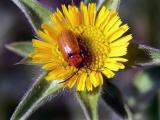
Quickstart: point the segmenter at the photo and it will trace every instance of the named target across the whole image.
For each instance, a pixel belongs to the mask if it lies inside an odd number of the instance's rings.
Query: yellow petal
[[[99,25],[102,25],[104,21],[105,21],[107,25],[106,18],[107,18],[109,14],[109,10],[107,9],[105,9],[107,8],[103,6],[100,10],[97,16],[96,21],[96,26],[99,27],[101,26]]]
[[[55,80],[53,79],[58,80],[57,77],[58,74],[61,74],[62,70],[63,69],[56,69],[50,72],[49,73],[45,78],[47,80]]]
[[[65,21],[64,21],[61,19],[59,17],[57,13],[53,13],[55,14],[51,15],[51,18],[50,16],[52,23],[53,21],[54,26],[57,26],[55,27],[58,32],[60,32],[66,28],[66,26]]]
[[[99,82],[101,86],[103,83],[103,78],[101,73],[99,72],[97,72],[96,74],[96,78]]]
[[[80,25],[81,21],[81,15],[77,7],[75,6],[70,6],[69,4],[68,8],[68,12],[70,16],[70,24],[73,26]]]
[[[56,30],[52,27],[51,26],[51,25],[45,23],[43,24],[42,25],[42,29],[46,29],[47,30],[49,35],[51,36],[53,41],[50,42],[56,42],[58,38],[58,36]],[[41,34],[41,36],[42,36],[42,35]]]
[[[106,26],[104,32],[105,30],[105,32],[110,30],[116,22],[117,21],[119,20],[119,15],[118,17],[117,13],[113,13],[113,17],[111,18]]]
[[[132,35],[129,35],[125,36],[115,41],[110,44],[112,48],[113,47],[124,45],[133,38]]]
[[[110,57],[116,57],[126,55],[127,51],[127,46],[130,44],[128,43],[123,44],[125,45],[115,47],[111,47],[110,52],[108,55]]]
[[[91,25],[94,25],[96,16],[96,4],[92,3],[89,3],[88,7],[88,11],[89,19]]]
[[[33,46],[39,48],[51,48],[52,46],[46,42],[41,41],[36,39],[33,39],[32,42]]]
[[[87,77],[86,82],[86,87],[88,91],[92,91],[93,90],[92,83],[89,78],[90,77]]]
[[[52,52],[51,49],[45,48],[36,48],[35,50],[34,48],[34,53],[37,54],[41,53],[44,54],[50,54],[51,56]]]
[[[32,56],[32,62],[34,63],[41,64],[45,64],[50,62],[54,62],[53,61],[52,59],[45,58],[47,57],[39,58]]]
[[[38,31],[37,34],[42,40],[48,42],[52,43],[54,41],[47,33],[40,31]]]
[[[116,23],[108,30],[103,32],[106,34],[109,36],[110,36],[117,31],[122,23],[122,22],[123,21],[120,20],[116,21]]]
[[[111,70],[114,71],[118,71],[119,69],[119,67],[114,63],[105,63],[104,67],[106,67]]]
[[[67,81],[69,82],[65,84],[70,88],[71,88],[75,85],[78,78],[78,77],[79,76],[75,75],[70,79]]]
[[[116,74],[111,71],[111,70],[107,69],[105,69],[101,72],[109,78],[111,78]]]
[[[106,67],[111,70],[114,71],[118,71],[120,69],[124,69],[126,67],[121,63],[116,63],[118,62],[111,63],[107,62],[109,63],[105,63],[104,67]]]
[[[128,47],[129,43],[124,43],[123,45],[115,46],[114,47],[110,46],[111,47],[111,51],[118,51],[116,50],[122,51],[126,48]]]
[[[48,63],[43,66],[42,69],[48,70],[52,70],[58,67],[59,67],[59,65],[55,63],[51,62],[52,63]]]
[[[72,18],[67,9],[65,5],[62,5],[62,9],[67,21],[72,25]]]
[[[69,74],[70,76],[73,71],[71,70],[67,70],[62,68],[58,68],[52,71],[46,76],[46,80],[53,80],[54,79],[58,80],[67,79],[65,78],[69,77]]]
[[[109,37],[109,41],[111,42],[119,38],[129,29],[128,25],[124,24],[126,25],[121,26],[114,34]]]
[[[81,8],[82,16],[84,25],[89,25],[89,17],[87,7],[82,1],[80,7]]]
[[[79,83],[77,83],[77,89],[75,90],[80,91],[84,91],[85,87],[85,82],[87,77],[87,73],[82,73],[78,79],[79,79]]]
[[[111,58],[112,60],[122,62],[127,62],[128,60],[124,58],[118,58],[120,57],[116,58]]]
[[[100,84],[96,78],[96,72],[94,71],[92,71],[89,76],[89,78],[92,83],[94,87],[96,87]]]

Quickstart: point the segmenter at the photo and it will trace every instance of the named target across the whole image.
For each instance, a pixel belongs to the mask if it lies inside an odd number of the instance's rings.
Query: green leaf
[[[101,2],[101,7],[100,8],[103,6],[105,6],[111,10],[118,10],[120,4],[120,0],[100,0]]]
[[[113,10],[118,10],[120,4],[120,0],[84,0],[84,3],[88,4],[89,3],[96,3],[97,5],[97,7],[98,9],[102,7],[102,6],[106,6],[108,9]]]
[[[63,87],[63,84],[58,84],[56,80],[50,81],[45,80],[44,78],[46,74],[42,74],[41,77],[39,77],[33,86],[29,91],[24,97],[16,109],[14,113],[11,118],[11,120],[25,120],[39,107],[43,104],[47,102],[48,98],[52,95],[53,98],[57,92]]]
[[[27,57],[29,53],[31,53],[33,51],[33,47],[31,42],[16,42],[6,45],[6,48],[11,51],[23,57]]]
[[[98,109],[97,107],[100,94],[100,89],[98,88],[93,91],[91,92],[83,91],[85,92],[77,92],[76,95],[79,102],[83,110],[87,120],[98,120],[98,115],[97,111]]]
[[[126,106],[123,101],[122,95],[119,89],[113,84],[108,80],[107,79],[103,81],[106,81],[103,86],[103,87],[101,95],[105,103],[106,103],[118,114],[122,117],[124,118],[128,118],[128,113],[126,109]]]
[[[38,31],[36,30],[40,29],[40,25],[44,22],[45,22],[49,20],[49,17],[51,13],[52,12],[42,6],[37,2],[35,1],[37,0],[12,0],[21,10],[24,13],[32,27],[33,27],[34,31]]]
[[[160,81],[159,80],[160,76],[159,72],[160,74],[160,67],[158,66],[159,67],[154,67],[148,68],[144,70],[138,72],[135,76],[132,81],[133,87],[136,88],[136,92],[137,91],[135,95],[136,97],[138,93],[140,96],[141,102],[142,100],[142,99],[146,102],[150,100],[155,94],[159,88]],[[137,97],[136,98],[137,100]]]
[[[85,5],[86,4],[90,3],[94,3],[98,4],[100,0],[84,0]]]
[[[133,44],[133,43],[129,45],[128,50],[126,57],[128,60],[128,62],[126,62],[126,67],[130,67],[143,66],[147,66],[160,65],[160,50],[158,49],[152,48],[144,45],[138,44]]]
[[[151,90],[154,86],[154,82],[149,74],[145,71],[141,72],[138,73],[133,81],[133,85],[138,89],[136,90],[140,90],[138,91],[143,94],[144,93],[146,93]]]

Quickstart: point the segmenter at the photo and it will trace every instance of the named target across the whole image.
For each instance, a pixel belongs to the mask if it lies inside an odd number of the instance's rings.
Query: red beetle
[[[83,61],[83,55],[81,53],[80,46],[79,48],[78,40],[76,36],[72,31],[68,30],[65,30],[61,32],[59,36],[58,42],[59,48],[65,60],[66,61],[70,64],[68,65],[74,65],[72,66],[80,67],[80,66]]]

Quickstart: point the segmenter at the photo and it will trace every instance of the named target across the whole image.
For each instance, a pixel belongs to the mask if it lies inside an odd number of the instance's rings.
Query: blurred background
[[[38,68],[32,66],[18,65],[13,65],[17,62],[23,58],[9,51],[5,47],[5,45],[13,42],[22,41],[30,41],[33,37],[33,31],[31,27],[22,12],[9,0],[0,0],[0,120],[9,120],[10,117],[18,104],[25,93],[31,86],[37,76],[38,72]],[[142,69],[143,68],[130,69],[123,71],[118,72],[116,76],[113,81],[122,92],[126,104],[128,104],[133,114],[133,120],[160,120],[160,67],[147,67]],[[131,32],[134,36],[134,40],[135,42],[151,46],[160,49],[160,25],[159,21],[160,17],[160,0],[122,0],[121,4],[119,9],[121,18],[124,22],[128,23],[131,28]],[[31,116],[28,120],[85,120],[83,113],[79,105],[71,92],[63,91],[51,101],[44,105]],[[99,114],[100,120],[122,120],[119,116],[112,111],[108,106],[106,107],[100,99],[99,110]],[[53,0],[39,0],[44,3],[47,5],[45,6],[50,5],[51,11],[51,5],[55,6],[60,5],[54,3]]]

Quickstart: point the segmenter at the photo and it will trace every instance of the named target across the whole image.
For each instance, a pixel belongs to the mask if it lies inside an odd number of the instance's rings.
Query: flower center
[[[83,53],[85,58],[84,59],[84,67],[85,67],[91,70],[98,70],[102,68],[103,68],[104,62],[105,59],[108,54],[109,50],[109,44],[107,40],[106,41],[106,37],[101,31],[101,30],[95,27],[96,26],[77,26],[73,28],[70,29],[75,32],[77,35],[79,39],[80,48],[82,49],[82,53]]]

